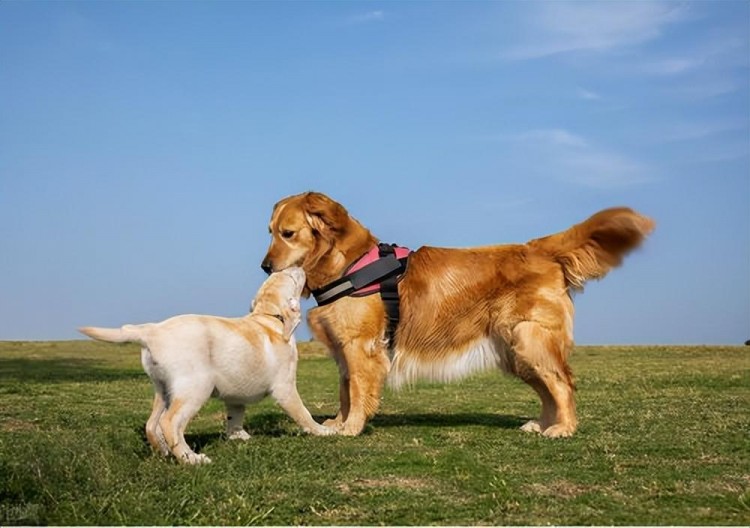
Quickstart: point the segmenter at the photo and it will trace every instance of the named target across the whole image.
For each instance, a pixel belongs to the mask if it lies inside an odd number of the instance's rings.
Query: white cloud
[[[572,151],[561,153],[558,162],[563,169],[559,175],[568,181],[589,187],[598,188],[616,188],[645,183],[651,179],[645,166],[630,159],[618,153],[593,149],[588,149],[584,151]]]
[[[673,58],[669,59],[664,59],[642,64],[640,68],[644,73],[663,76],[674,75],[686,73],[699,67],[706,62],[702,59],[690,58]]]
[[[577,92],[578,96],[582,99],[587,100],[601,100],[602,96],[597,93],[583,88],[579,88]]]
[[[702,68],[723,68],[747,65],[747,40],[740,37],[728,35],[710,37],[687,50],[683,50],[684,56],[678,57],[670,57],[641,62],[635,69],[640,72],[660,76],[666,76],[686,74]]]
[[[541,2],[533,4],[537,10],[533,19],[529,21],[529,37],[527,42],[509,50],[503,54],[504,58],[511,60],[533,59],[573,52],[603,52],[636,45],[652,40],[660,36],[666,26],[685,19],[687,15],[686,8],[681,4],[672,3],[632,1],[633,2]]]
[[[350,16],[347,20],[349,24],[361,24],[381,21],[385,19],[385,12],[381,10],[375,10]]]
[[[535,141],[556,146],[573,147],[586,147],[588,144],[585,139],[564,129],[541,129],[524,132],[513,136],[507,136],[511,139],[519,141]]]
[[[618,188],[640,184],[650,181],[650,168],[620,153],[596,146],[581,136],[561,128],[531,130],[517,134],[498,136],[501,140],[515,143],[514,149],[521,150],[526,156],[526,162],[533,165],[533,172],[551,175],[571,183],[587,187],[605,189]]]
[[[690,100],[699,100],[710,99],[726,95],[735,92],[740,89],[740,84],[728,79],[710,79],[695,81],[688,84],[682,84],[669,90],[668,94],[674,97]]]
[[[686,122],[674,124],[664,127],[660,130],[655,132],[655,140],[667,142],[672,142],[689,141],[707,138],[728,133],[740,131],[747,131],[750,124],[747,119],[729,119],[722,121],[715,121],[698,123],[694,122]]]

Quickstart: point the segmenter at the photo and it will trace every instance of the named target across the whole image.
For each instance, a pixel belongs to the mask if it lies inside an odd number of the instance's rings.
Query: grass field
[[[142,432],[152,397],[151,385],[141,369],[137,347],[73,341],[69,342],[0,342],[0,524],[151,525],[421,524],[510,524],[749,525],[750,517],[750,347],[579,347],[571,359],[578,383],[579,432],[572,439],[550,440],[518,431],[526,419],[537,416],[538,402],[530,388],[511,378],[492,372],[452,385],[423,385],[398,393],[386,392],[380,413],[359,438],[301,436],[292,422],[269,400],[250,408],[245,422],[254,437],[244,444],[224,440],[222,404],[212,400],[192,423],[186,440],[215,461],[209,466],[187,467],[152,455]],[[334,364],[313,345],[304,343],[298,378],[301,396],[318,420],[336,412],[337,376]]]

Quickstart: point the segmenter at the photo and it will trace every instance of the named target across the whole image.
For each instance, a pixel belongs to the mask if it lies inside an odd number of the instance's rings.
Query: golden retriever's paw
[[[239,429],[228,434],[228,439],[231,440],[247,441],[252,437],[248,432],[243,429]]]
[[[202,454],[198,454],[193,452],[190,452],[183,455],[182,462],[187,464],[194,465],[208,464],[212,462],[210,458],[206,455]]]
[[[357,436],[361,433],[364,428],[364,423],[360,424],[357,424],[349,422],[345,422],[338,430],[338,434],[344,436]]]
[[[323,425],[317,425],[316,427],[310,428],[306,428],[304,432],[317,436],[328,436],[337,434],[337,430],[333,428]]]
[[[536,420],[531,420],[520,427],[521,431],[529,433],[537,433],[542,434],[542,428],[540,422]]]
[[[322,425],[329,428],[336,430],[340,429],[343,425],[343,423],[339,417],[335,417],[337,418],[329,419],[325,420]]]
[[[575,431],[575,427],[570,425],[560,424],[556,424],[549,427],[542,432],[545,437],[552,438],[559,438],[568,437],[572,436]]]

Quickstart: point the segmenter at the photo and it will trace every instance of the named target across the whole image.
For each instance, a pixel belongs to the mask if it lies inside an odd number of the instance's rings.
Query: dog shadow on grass
[[[370,421],[362,434],[369,434],[378,428],[401,427],[445,427],[468,426],[485,426],[506,429],[517,429],[531,419],[527,417],[477,412],[441,413],[410,413],[378,414]],[[246,421],[246,425],[251,434],[266,436],[286,436],[300,434],[299,429],[290,418],[280,412],[265,412],[250,416]],[[325,415],[314,415],[313,417],[319,424],[332,417]]]
[[[281,412],[264,412],[247,417],[244,428],[250,433],[251,437],[288,437],[305,435],[300,428],[287,416]],[[215,430],[209,432],[191,433],[189,425],[185,435],[185,440],[190,447],[198,452],[202,452],[205,447],[218,443],[229,442],[223,430],[224,424],[217,421]],[[140,436],[144,444],[148,443],[143,426],[135,429]],[[315,416],[314,418],[320,423],[329,417]]]
[[[379,428],[402,427],[437,427],[484,426],[505,429],[518,429],[531,418],[526,417],[477,412],[473,413],[459,412],[461,413],[424,413],[380,414],[373,418],[366,427],[362,434],[371,434]],[[248,416],[245,425],[251,435],[269,437],[299,436],[303,434],[297,425],[287,416],[281,412],[264,412]],[[217,432],[213,433],[186,435],[188,442],[200,447],[212,442],[226,439],[219,429],[221,425],[217,423]],[[322,415],[312,416],[317,422],[322,423],[332,416]]]
[[[505,429],[517,429],[530,419],[526,417],[476,412],[461,412],[457,413],[417,413],[381,414],[374,417],[370,423],[373,427],[402,427],[406,426],[433,427],[478,426],[487,426]]]
[[[378,415],[369,422],[361,434],[365,436],[373,434],[377,428],[400,427],[445,427],[468,426],[486,426],[504,429],[517,429],[530,419],[525,417],[484,413],[407,413],[405,414],[386,414]],[[302,432],[290,418],[281,412],[265,412],[249,416],[245,423],[245,428],[254,437],[282,437],[303,436]],[[221,430],[222,424],[217,424],[217,431],[197,433],[186,432],[185,441],[197,452],[203,452],[205,448],[217,443],[228,442],[226,436]],[[314,415],[313,419],[321,423],[331,416]],[[145,446],[147,442],[143,428],[137,428]]]

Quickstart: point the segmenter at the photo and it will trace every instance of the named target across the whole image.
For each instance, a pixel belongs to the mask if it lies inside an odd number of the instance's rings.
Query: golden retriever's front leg
[[[350,408],[350,388],[348,371],[345,362],[343,365],[339,363],[339,392],[340,408],[335,418],[324,421],[324,425],[337,429],[340,429],[348,417]]]
[[[317,340],[325,345],[331,356],[335,361],[339,370],[339,393],[340,407],[335,418],[329,419],[323,422],[324,426],[339,430],[347,418],[349,411],[349,379],[346,359],[339,341],[331,330],[324,317],[319,316],[319,312],[314,309],[308,312],[307,321],[313,335]]]
[[[340,435],[355,436],[361,433],[368,419],[375,415],[380,405],[381,393],[389,368],[389,364],[386,352],[382,344],[375,340],[369,340],[360,339],[354,341],[343,350],[346,361],[349,376],[348,385],[348,415],[339,430]]]

